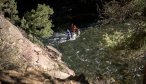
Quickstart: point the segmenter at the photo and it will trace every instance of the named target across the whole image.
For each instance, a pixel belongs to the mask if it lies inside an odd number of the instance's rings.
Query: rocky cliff
[[[34,44],[28,40],[28,39],[23,36],[17,27],[12,24],[6,19],[2,16],[0,16],[0,70],[16,70],[24,73],[34,70],[32,71],[36,71],[40,73],[44,73],[49,75],[51,77],[61,79],[65,79],[71,76],[73,76],[75,75],[74,71],[73,71],[66,66],[64,62],[61,61],[61,58],[62,54],[54,48],[50,46],[49,46],[46,48],[42,48],[35,44]]]

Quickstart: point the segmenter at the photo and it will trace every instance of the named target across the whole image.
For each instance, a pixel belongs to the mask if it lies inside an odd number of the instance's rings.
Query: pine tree
[[[51,28],[52,26],[52,20],[50,20],[51,15],[55,12],[53,12],[53,9],[52,9],[48,6],[44,4],[38,4],[37,8],[35,11],[34,9],[30,11],[32,12],[27,12],[24,16],[23,20],[21,22],[21,27],[23,27],[25,31],[29,34],[31,34],[37,37],[46,37],[51,36],[51,35],[53,32]]]

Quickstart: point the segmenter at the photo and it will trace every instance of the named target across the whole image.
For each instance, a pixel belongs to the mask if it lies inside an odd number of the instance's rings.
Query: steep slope
[[[0,16],[0,66],[1,70],[15,70],[20,71],[27,72],[30,70],[38,71],[44,73],[48,74],[49,75],[54,78],[65,79],[69,77],[69,76],[73,76],[75,75],[74,71],[70,70],[61,60],[61,54],[57,52],[54,48],[53,50],[49,47],[46,49],[41,48],[38,46],[29,41],[27,38],[23,37],[23,36],[16,26],[13,25],[7,20],[2,16]],[[54,58],[52,60],[52,57],[56,57]]]
[[[120,23],[111,23],[97,27],[89,28],[91,29],[86,29],[85,31],[81,31],[81,35],[80,36],[77,40],[60,44],[55,46],[58,49],[62,52],[64,61],[77,73],[75,74],[84,74],[87,80],[93,82],[93,84],[98,84],[97,80],[98,81],[102,80],[101,79],[105,80],[109,79],[113,82],[115,82],[112,84],[142,84],[143,73],[143,69],[145,62],[145,53],[146,47],[145,43],[146,41],[145,39],[146,35],[145,31],[146,27],[145,21],[131,19],[126,22]]]

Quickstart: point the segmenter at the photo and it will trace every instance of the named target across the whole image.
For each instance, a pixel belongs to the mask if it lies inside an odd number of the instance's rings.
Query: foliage
[[[109,18],[113,21],[117,21],[122,22],[120,21],[125,21],[125,19],[133,17],[136,18],[141,16],[143,12],[143,11],[146,6],[145,7],[146,1],[144,0],[137,0],[123,1],[124,2],[120,1],[122,2],[119,1],[113,0],[105,4],[104,9],[104,15]]]
[[[31,34],[37,37],[46,37],[51,36],[53,32],[51,28],[52,26],[52,20],[51,22],[50,18],[53,13],[53,9],[52,9],[48,6],[44,4],[43,5],[39,4],[38,5],[38,6],[36,10],[31,10],[31,12],[27,12],[22,19],[21,23],[21,27],[29,34]]]
[[[16,4],[15,0],[0,0],[0,11],[4,13],[5,17],[9,18],[10,19],[12,23],[17,25],[19,21],[18,13],[17,8],[17,2]]]
[[[119,45],[121,41],[122,42],[128,38],[131,37],[132,33],[131,32],[133,31],[130,30],[126,32],[113,31],[115,32],[112,34],[111,33],[109,34],[105,33],[107,34],[105,34],[103,39],[105,40],[107,48],[108,47],[114,47],[118,45],[118,43]]]
[[[105,25],[98,28],[94,28],[85,30],[78,39],[74,41],[61,44],[55,47],[58,48],[63,54],[63,60],[77,73],[75,74],[79,74],[84,73],[88,80],[92,80],[96,84],[95,81],[97,80],[104,79],[113,78],[117,84],[141,84],[142,78],[142,73],[144,62],[145,61],[142,57],[145,50],[146,49],[145,44],[135,50],[136,49],[132,47],[129,45],[133,44],[133,39],[137,39],[139,39],[139,36],[136,36],[135,32],[138,26],[139,29],[144,28],[146,27],[141,25],[146,23],[145,22],[130,20],[126,22],[121,24],[117,23]],[[141,40],[136,40],[134,41],[138,42]],[[143,40],[144,43],[146,40]],[[133,34],[135,37],[133,38]]]
[[[134,0],[131,2],[134,6],[134,8],[133,9],[137,12],[142,12],[143,10],[146,6],[145,7],[146,1],[144,0]]]

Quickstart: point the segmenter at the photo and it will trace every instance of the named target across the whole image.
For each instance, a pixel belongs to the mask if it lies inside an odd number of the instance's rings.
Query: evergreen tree
[[[21,27],[24,28],[25,31],[29,34],[31,34],[37,37],[44,37],[51,36],[51,35],[53,32],[51,28],[52,26],[52,21],[50,19],[51,15],[55,12],[53,12],[53,9],[52,9],[48,6],[44,4],[38,4],[37,8],[35,11],[34,9],[29,12],[26,13],[21,21]]]
[[[19,20],[17,6],[17,2],[16,4],[15,0],[0,0],[0,11],[4,13],[2,14],[6,15],[4,16],[10,19],[12,23],[17,24],[17,23]]]

